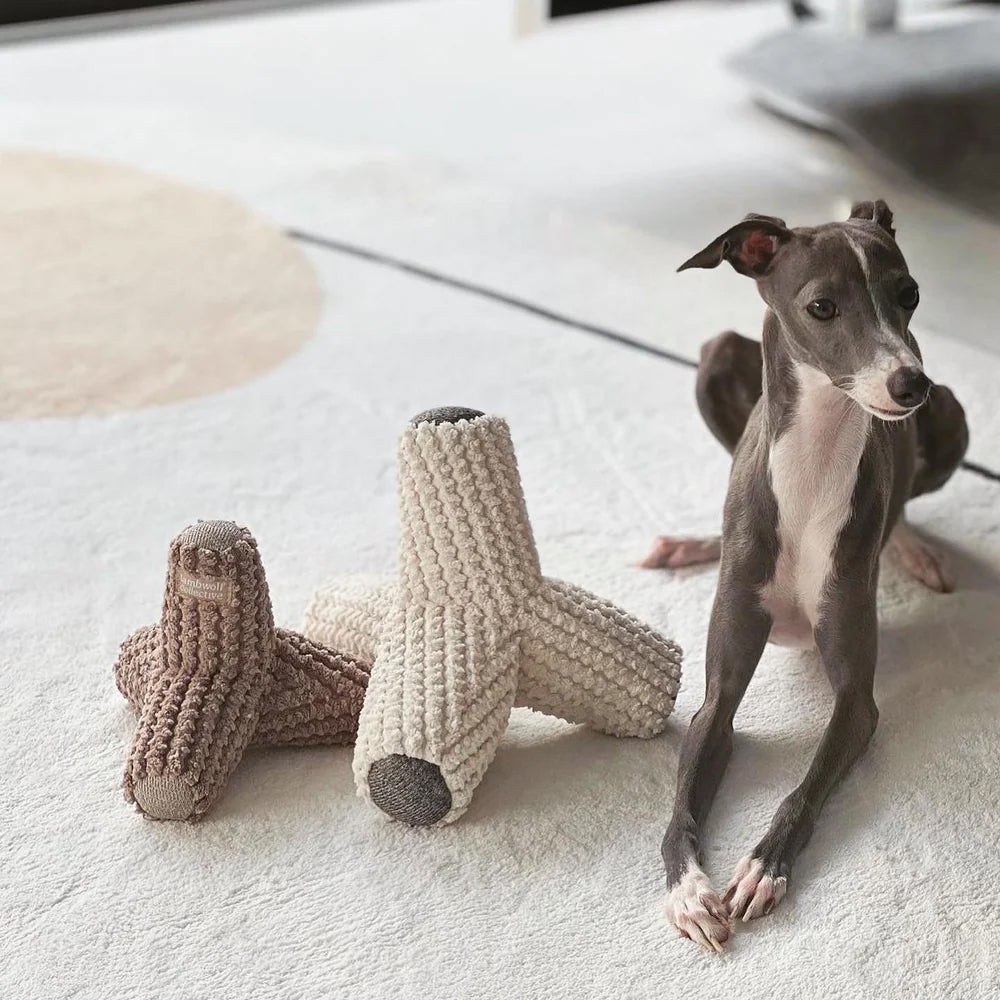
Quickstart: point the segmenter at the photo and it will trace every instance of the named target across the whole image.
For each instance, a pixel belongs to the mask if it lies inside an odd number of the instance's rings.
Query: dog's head
[[[847,220],[814,227],[790,228],[779,218],[752,214],[722,234],[678,268],[715,268],[725,259],[740,273],[755,279],[760,295],[777,316],[792,359],[818,369],[868,412],[884,420],[900,420],[909,415],[926,400],[931,388],[908,325],[919,300],[919,291],[896,242],[891,211],[882,200],[856,204]]]

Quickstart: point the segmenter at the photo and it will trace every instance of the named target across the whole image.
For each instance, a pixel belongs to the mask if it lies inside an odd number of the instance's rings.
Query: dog
[[[881,551],[892,551],[905,569],[933,590],[948,592],[954,583],[944,557],[902,520],[906,501],[941,487],[959,466],[969,443],[964,410],[949,390],[929,380],[910,323],[920,295],[896,241],[891,210],[879,200],[855,205],[847,221],[792,229],[780,218],[750,214],[678,268],[715,268],[724,261],[755,281],[766,308],[761,344],[729,330],[703,347],[695,386],[698,406],[710,430],[733,456],[721,539],[660,538],[643,566],[674,567],[720,559],[719,579],[707,638],[705,700],[689,726],[680,753],[674,808],[661,848],[668,882],[667,917],[680,933],[708,949],[721,952],[734,922],[768,915],[784,896],[793,862],[808,840],[826,797],[864,751],[877,725],[878,713],[872,691],[877,652],[876,594]],[[716,892],[699,864],[699,836],[731,754],[734,716],[767,642],[817,649],[836,697],[832,715],[808,773],[780,805],[765,836],[739,864],[724,896]]]

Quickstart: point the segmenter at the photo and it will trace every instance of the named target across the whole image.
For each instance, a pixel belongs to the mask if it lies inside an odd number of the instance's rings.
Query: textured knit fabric
[[[676,644],[616,605],[584,589],[546,576],[522,625],[521,654],[515,705],[529,708],[615,736],[649,738],[662,732],[672,711],[680,680],[682,653]],[[339,578],[317,591],[306,613],[303,631],[312,638],[367,663],[372,663],[388,616],[398,601],[398,585],[386,578],[361,576]]]
[[[247,530],[229,522],[202,522],[187,529],[171,543],[161,625],[163,663],[154,683],[147,686],[124,775],[124,795],[146,815],[158,819],[197,819],[211,806],[237,764],[256,729],[261,699],[273,668],[275,641],[270,599],[256,543]]]
[[[398,583],[387,578],[369,575],[341,576],[317,591],[304,616],[303,632],[311,639],[370,664],[374,662],[383,623],[391,607],[398,603],[397,595]]]
[[[398,451],[401,524],[399,590],[385,618],[359,728],[354,765],[359,790],[392,816],[420,825],[454,820],[466,809],[501,739],[516,692],[520,642],[518,623],[521,609],[542,583],[506,423],[497,417],[480,416],[455,422],[424,420],[402,432]],[[374,762],[390,757],[423,759],[438,768],[450,802],[446,811],[403,808],[414,797],[393,791],[391,778],[385,775],[372,791],[368,773]],[[407,785],[415,769],[404,766],[399,769],[399,784]],[[421,781],[432,781],[424,767]]]
[[[673,708],[680,681],[682,651],[676,644],[620,608],[582,588],[556,579],[546,579],[546,586],[536,597],[524,625],[518,703],[615,736],[651,738],[663,731]]]
[[[356,737],[358,720],[370,671],[369,664],[311,641],[300,634],[278,627],[276,632],[276,656],[267,691],[261,703],[257,726],[250,742],[255,746],[336,745],[353,743]],[[159,626],[145,626],[123,641],[115,670],[116,685],[138,715],[149,693],[156,688],[166,670]]]
[[[374,667],[359,726],[354,766],[358,792],[395,818],[418,825],[443,825],[464,813],[496,750],[513,704],[521,704],[620,736],[652,736],[663,730],[679,685],[681,652],[677,646],[620,609],[579,588],[541,576],[508,427],[501,418],[450,408],[422,414],[402,435],[399,446],[400,582],[340,581],[318,592],[306,614],[305,634],[364,659],[374,657]]]

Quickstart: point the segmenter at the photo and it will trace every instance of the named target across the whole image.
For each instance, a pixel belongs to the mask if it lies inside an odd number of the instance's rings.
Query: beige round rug
[[[315,330],[322,296],[309,262],[291,241],[230,198],[120,166],[32,152],[3,152],[0,161],[0,418],[62,417],[144,407],[208,394],[253,379],[299,349]]]

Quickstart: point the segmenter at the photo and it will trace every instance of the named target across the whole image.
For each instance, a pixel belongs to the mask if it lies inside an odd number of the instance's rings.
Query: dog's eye
[[[832,300],[825,298],[820,298],[809,303],[806,308],[810,315],[814,318],[821,321],[828,321],[838,314],[836,305]]]
[[[903,288],[900,292],[898,298],[899,305],[905,310],[910,311],[914,310],[917,306],[919,302],[919,288],[915,285],[910,285]]]

